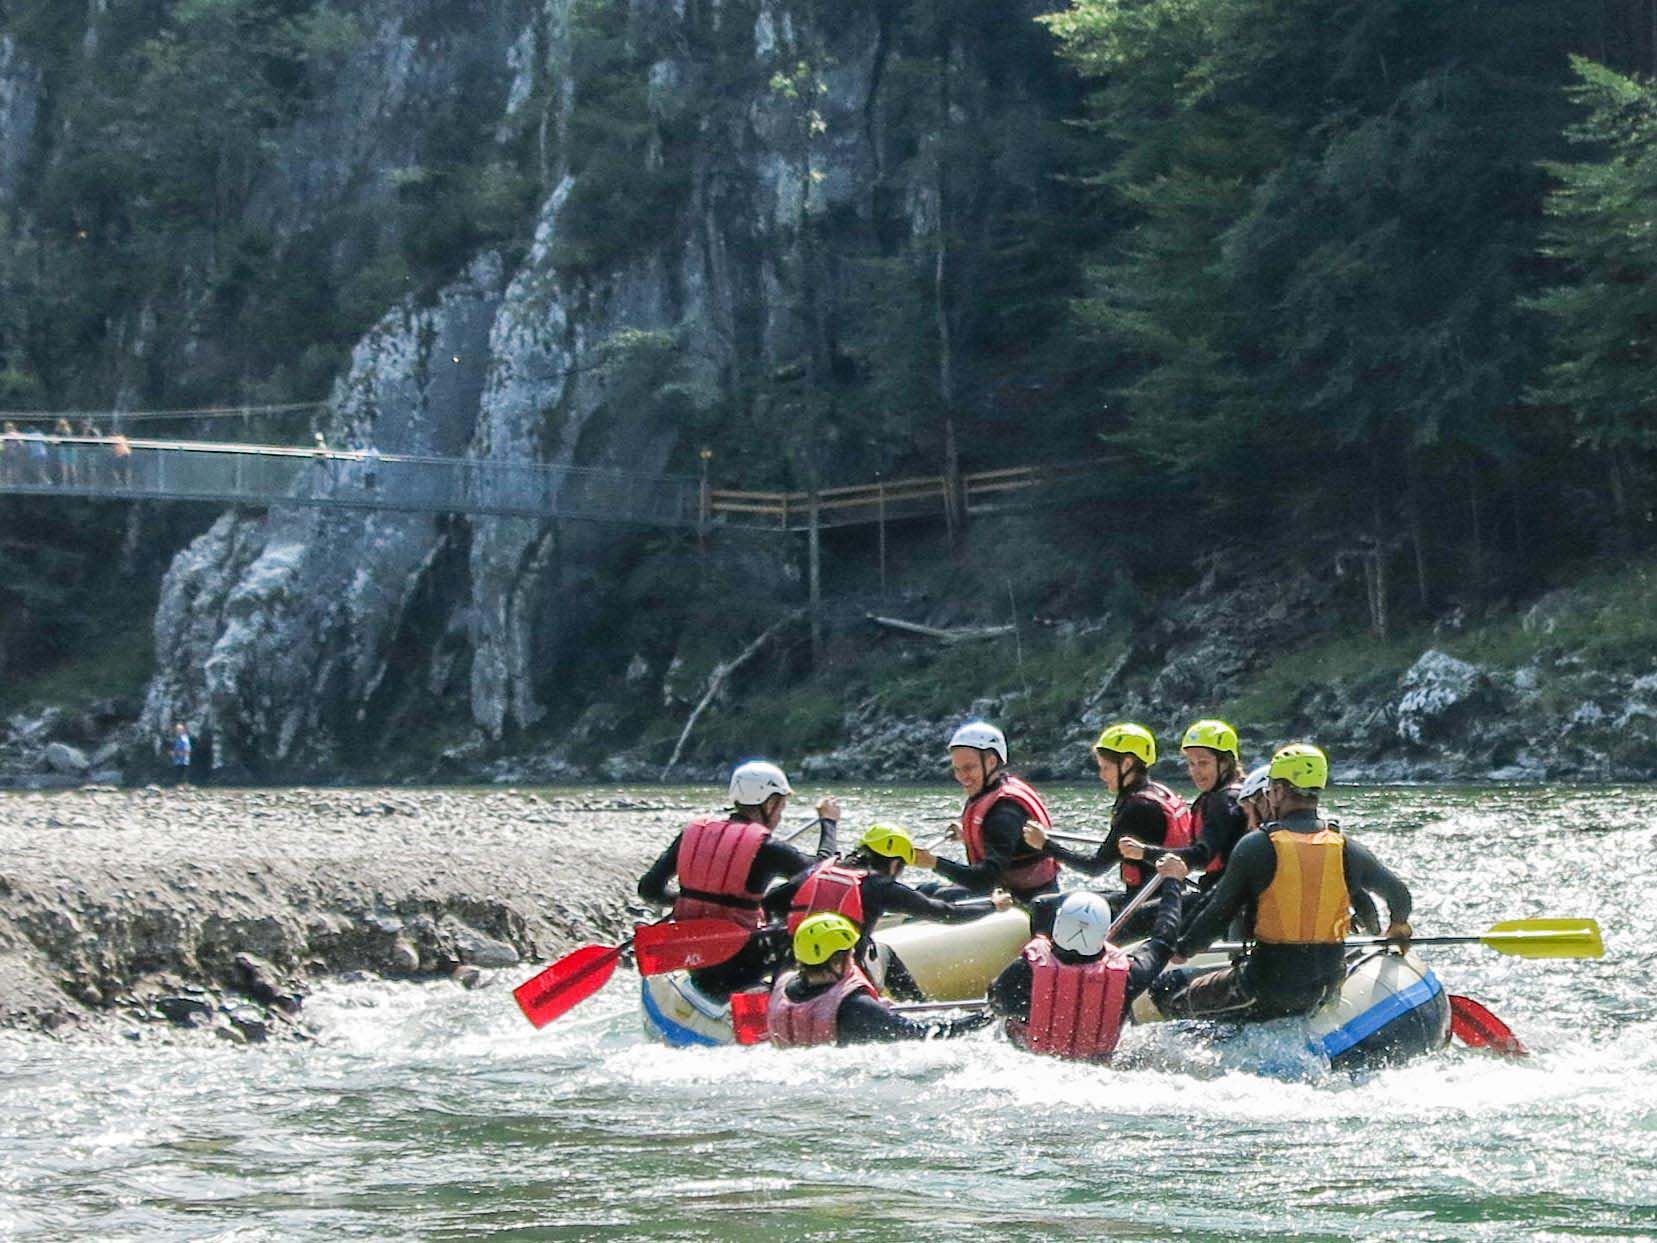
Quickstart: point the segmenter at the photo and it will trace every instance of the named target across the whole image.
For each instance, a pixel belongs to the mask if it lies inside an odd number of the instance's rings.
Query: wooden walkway
[[[712,532],[722,529],[813,533],[827,528],[946,516],[951,510],[971,516],[1064,503],[1086,487],[1091,464],[1016,467],[962,474],[955,483],[945,476],[912,477],[810,492],[766,492],[719,489],[693,477],[531,463],[195,441],[64,437],[25,433],[0,437],[0,490],[2,494],[212,503],[261,507],[292,505],[574,520]]]

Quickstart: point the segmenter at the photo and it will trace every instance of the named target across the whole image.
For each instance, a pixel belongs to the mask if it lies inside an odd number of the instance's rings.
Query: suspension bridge
[[[1063,502],[1085,490],[1092,463],[1013,467],[957,475],[917,476],[811,491],[747,491],[712,488],[706,478],[520,461],[389,454],[366,450],[10,432],[0,437],[0,494],[140,501],[201,502],[250,507],[303,506],[582,521],[702,531],[725,529],[812,533],[827,528],[936,516],[989,514]]]

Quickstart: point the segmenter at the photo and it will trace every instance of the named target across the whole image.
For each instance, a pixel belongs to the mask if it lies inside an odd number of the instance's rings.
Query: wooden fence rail
[[[713,489],[707,490],[705,523],[712,525],[753,526],[782,531],[806,531],[816,527],[856,525],[888,520],[933,516],[942,513],[950,493],[948,477],[909,477],[868,484],[828,488],[817,491],[769,492]],[[1096,467],[1096,463],[1000,468],[963,474],[960,478],[968,515],[1010,509],[1015,495],[1078,480]]]

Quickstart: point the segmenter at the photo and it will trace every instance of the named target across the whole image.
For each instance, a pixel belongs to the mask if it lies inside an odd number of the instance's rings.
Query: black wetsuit
[[[1039,894],[1057,892],[1056,881],[1031,889],[1023,889],[1006,884],[1006,870],[1034,860],[1040,853],[1031,849],[1023,839],[1023,830],[1030,817],[1024,806],[1010,798],[1002,798],[992,804],[984,818],[982,832],[984,856],[976,863],[960,863],[940,857],[934,870],[950,884],[949,888],[932,882],[919,888],[925,893],[947,901],[988,894],[997,887],[1005,887],[1022,902]],[[998,776],[991,778],[988,788],[993,790],[1002,778]]]
[[[1241,963],[1207,973],[1172,972],[1159,981],[1153,993],[1161,1010],[1172,1017],[1222,1016],[1247,1021],[1306,1013],[1344,980],[1345,942],[1306,944],[1256,943]],[[1186,958],[1198,953],[1223,934],[1233,918],[1248,909],[1252,928],[1252,909],[1276,876],[1277,854],[1269,833],[1282,829],[1311,834],[1326,824],[1312,811],[1292,814],[1239,842],[1224,873],[1177,943],[1175,953]],[[1343,868],[1348,891],[1370,890],[1386,900],[1393,921],[1407,921],[1413,905],[1408,887],[1360,844],[1347,837],[1343,850]]]
[[[1131,965],[1126,988],[1125,1002],[1129,1003],[1147,988],[1163,970],[1172,954],[1182,915],[1182,894],[1179,887],[1165,882],[1161,896],[1155,903],[1154,923],[1149,939],[1127,952]],[[1021,955],[992,982],[988,994],[991,1010],[998,1015],[1029,1021],[1033,973],[1029,962]],[[1073,964],[1090,960],[1056,945],[1053,949],[1054,957],[1061,963]]]
[[[935,1038],[952,1038],[982,1027],[994,1020],[986,1010],[955,1020],[920,1023],[894,1011],[886,1004],[865,992],[859,992],[842,1001],[837,1012],[837,1045]],[[786,994],[791,1001],[804,1002],[836,985],[836,980],[807,985],[802,977],[797,977],[787,985]]]
[[[1139,792],[1146,782],[1142,776],[1132,787],[1121,792],[1116,799],[1108,832],[1103,842],[1091,854],[1070,849],[1049,837],[1043,851],[1066,866],[1091,876],[1103,875],[1112,868],[1134,863],[1123,859],[1118,845],[1123,837],[1132,837],[1150,846],[1160,846],[1167,834],[1167,818],[1160,806]],[[1148,851],[1146,861],[1138,864],[1143,878],[1138,884],[1131,884],[1123,877],[1124,891],[1105,895],[1113,911],[1119,913],[1154,873],[1154,856]],[[1151,908],[1141,909],[1122,932],[1124,938],[1146,934],[1152,918]],[[1046,931],[1038,925],[1036,931]]]
[[[962,907],[924,893],[885,873],[874,872],[864,877],[859,887],[863,910],[863,926],[866,933],[873,930],[880,919],[887,914],[902,914],[915,919],[946,923],[964,923],[982,918],[988,912],[985,906]],[[795,895],[801,886],[818,867],[814,864],[804,872],[769,891],[763,901],[764,910],[771,919],[785,918]],[[845,863],[848,868],[856,868],[855,864]]]
[[[1249,830],[1247,816],[1237,802],[1235,788],[1220,786],[1197,797],[1193,804],[1193,817],[1200,816],[1203,827],[1196,841],[1186,847],[1171,849],[1146,849],[1146,862],[1153,866],[1163,854],[1172,854],[1185,862],[1199,888],[1205,892],[1216,886],[1236,845]],[[1204,871],[1215,858],[1221,861],[1221,870],[1214,872]]]
[[[723,963],[690,973],[690,981],[699,991],[717,999],[760,983],[775,964],[779,948],[776,937],[756,936],[737,955]],[[760,847],[745,883],[749,893],[762,893],[773,881],[798,874],[814,865],[812,858],[773,836]],[[671,905],[675,899],[666,886],[677,874],[678,854],[683,834],[679,833],[638,882],[638,892],[645,901],[662,906]],[[836,842],[837,821],[822,819],[818,850],[833,853]]]

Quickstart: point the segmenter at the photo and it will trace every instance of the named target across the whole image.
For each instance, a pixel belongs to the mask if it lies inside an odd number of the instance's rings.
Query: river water
[[[0,1036],[0,1237],[39,1239],[913,1239],[919,1237],[1370,1240],[1657,1239],[1657,1025],[1652,948],[1657,933],[1656,790],[1339,790],[1332,809],[1414,888],[1418,933],[1477,931],[1504,917],[1595,916],[1606,929],[1603,961],[1524,961],[1479,948],[1432,951],[1429,959],[1449,989],[1482,999],[1533,1048],[1523,1062],[1458,1049],[1359,1078],[1264,1053],[1297,1047],[1292,1032],[1262,1030],[1216,1050],[1171,1027],[1131,1031],[1110,1070],[1030,1058],[986,1032],[932,1045],[801,1052],[754,1049],[666,1051],[639,1035],[635,978],[620,972],[607,990],[540,1033],[521,1020],[507,991],[527,970],[480,990],[375,983],[324,987],[306,1006],[320,1036],[313,1045],[258,1048]],[[956,806],[942,786],[931,790],[863,789],[846,797],[850,831],[877,812],[918,822]],[[1054,793],[1061,825],[1097,825],[1104,794],[1079,785]]]

